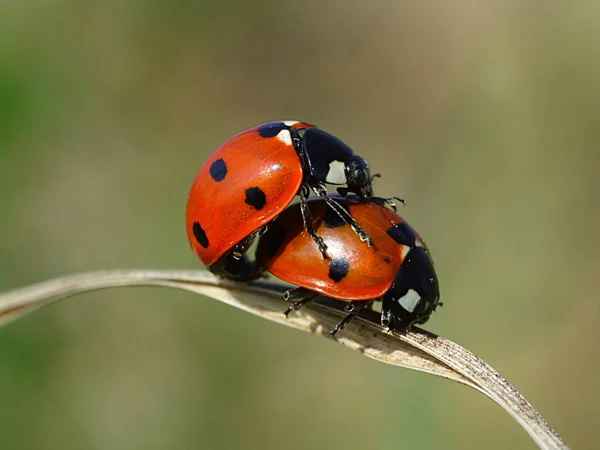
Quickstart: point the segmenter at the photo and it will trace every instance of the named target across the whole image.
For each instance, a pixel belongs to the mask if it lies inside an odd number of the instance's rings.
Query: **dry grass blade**
[[[110,287],[141,286],[161,286],[187,290],[210,297],[272,321],[301,330],[328,336],[328,332],[342,315],[342,304],[323,297],[287,318],[281,313],[287,306],[281,295],[281,286],[265,284],[249,285],[229,282],[216,278],[204,271],[114,270],[68,276],[13,291],[0,295],[0,326],[57,300],[77,294]],[[460,346],[437,335],[418,329],[404,335],[393,334],[383,331],[377,323],[377,314],[373,311],[365,311],[359,320],[352,322],[339,336],[339,342],[372,358],[385,363],[434,374],[469,386],[483,393],[505,409],[529,434],[541,449],[564,449],[568,448],[559,436],[520,393],[484,361]]]

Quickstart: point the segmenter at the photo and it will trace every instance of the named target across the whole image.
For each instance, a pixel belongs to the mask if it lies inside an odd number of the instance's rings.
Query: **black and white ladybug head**
[[[382,325],[394,327],[395,322],[406,328],[415,323],[422,324],[426,323],[439,304],[440,295],[438,279],[433,266],[433,262],[426,250],[420,247],[414,247],[409,250],[390,290],[385,294],[383,307],[388,314],[382,314]]]

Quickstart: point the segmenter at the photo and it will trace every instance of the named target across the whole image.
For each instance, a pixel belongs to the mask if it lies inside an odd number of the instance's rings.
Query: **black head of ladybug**
[[[361,157],[357,155],[354,155],[348,159],[345,164],[345,170],[347,190],[356,194],[363,199],[371,198],[373,194],[372,183],[373,178],[370,173],[370,168],[367,162]]]
[[[310,181],[317,183],[325,183],[335,185],[346,185],[337,191],[344,197],[348,192],[355,193],[363,199],[371,198],[373,194],[372,181],[369,164],[361,157],[354,154],[353,150],[338,138],[318,128],[300,129],[295,132],[296,137],[295,141],[310,172]]]
[[[409,251],[396,275],[393,285],[383,298],[382,313],[382,325],[388,327],[409,329],[415,323],[422,324],[426,323],[439,304],[440,295],[438,279],[429,254],[423,247],[413,247]]]

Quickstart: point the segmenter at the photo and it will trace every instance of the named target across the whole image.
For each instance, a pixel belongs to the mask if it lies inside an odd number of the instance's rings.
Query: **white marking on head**
[[[283,121],[282,121],[284,125],[291,127],[292,126],[298,123],[299,123],[299,121],[289,120],[285,120]]]
[[[292,146],[293,144],[291,133],[286,128],[278,133],[277,138],[278,139],[287,145]]]
[[[415,246],[419,248],[425,248],[423,241],[417,237],[415,240]]]
[[[331,184],[339,185],[346,184],[345,166],[344,162],[338,161],[332,161],[329,165],[329,169],[325,181]]]
[[[415,291],[413,289],[409,289],[406,295],[398,299],[397,301],[407,312],[413,313],[417,305],[421,299],[420,295]]]

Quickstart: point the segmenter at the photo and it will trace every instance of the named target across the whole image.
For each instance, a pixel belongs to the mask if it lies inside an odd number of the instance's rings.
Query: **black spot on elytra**
[[[328,277],[336,282],[341,281],[347,274],[350,268],[349,262],[344,258],[336,258],[331,262]]]
[[[273,258],[281,247],[285,238],[285,231],[283,227],[279,226],[270,227],[268,234],[264,237],[268,239],[265,244],[265,253],[268,258]]]
[[[277,136],[281,131],[285,129],[290,129],[282,122],[271,122],[261,125],[258,129],[258,133],[261,137],[266,138],[271,138]]]
[[[383,259],[385,263],[390,264],[391,264],[392,260],[388,257],[384,257]]]
[[[323,220],[326,227],[331,229],[332,228],[337,228],[345,225],[348,223],[344,219],[331,208],[327,207]],[[350,211],[347,205],[337,203],[349,213],[350,215]]]
[[[245,202],[257,210],[261,210],[265,206],[266,202],[266,196],[264,192],[260,188],[256,187],[252,187],[245,190],[246,197]]]
[[[204,248],[208,248],[209,245],[209,241],[205,232],[201,226],[199,222],[194,222],[193,225],[193,233],[195,238],[200,245]]]
[[[414,230],[405,222],[403,222],[391,227],[387,230],[387,234],[393,238],[397,243],[411,247],[415,247],[416,236]]]
[[[213,179],[217,182],[224,180],[227,175],[227,165],[223,159],[218,159],[211,164],[210,170],[210,174]]]

